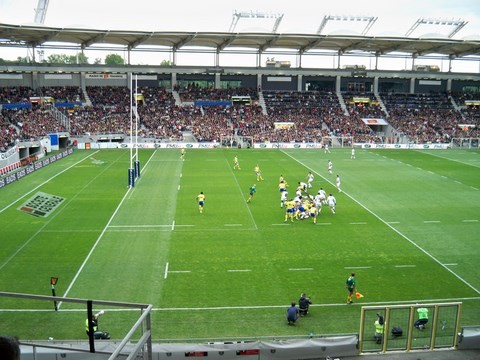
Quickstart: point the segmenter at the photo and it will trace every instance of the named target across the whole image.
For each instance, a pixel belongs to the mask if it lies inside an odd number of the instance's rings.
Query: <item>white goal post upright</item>
[[[135,155],[134,168],[135,178],[140,178],[140,163],[138,155],[138,125],[139,121],[138,104],[138,95],[139,97],[138,88],[138,75],[135,75]]]
[[[135,179],[140,177],[140,163],[138,159],[138,103],[136,95],[137,94],[138,80],[137,75],[135,75],[135,90],[133,84],[133,74],[130,74],[130,165],[128,171],[128,187],[135,187]],[[133,113],[135,107],[135,130],[133,125]],[[133,141],[133,136],[134,130],[135,132],[135,144]],[[134,89],[135,91],[135,97],[134,94]],[[134,151],[134,146],[135,148],[135,154]]]

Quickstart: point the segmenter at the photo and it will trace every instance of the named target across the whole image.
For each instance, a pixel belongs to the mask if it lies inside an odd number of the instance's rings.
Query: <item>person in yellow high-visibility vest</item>
[[[103,310],[98,313],[92,316],[91,320],[89,321],[88,317],[85,322],[85,326],[86,334],[90,336],[89,327],[91,322],[93,333],[93,337],[96,339],[109,339],[110,337],[109,333],[107,332],[99,331],[98,328],[98,318],[105,313],[104,312]]]
[[[375,331],[374,338],[377,344],[379,344],[382,342],[384,331],[384,319],[382,315],[378,314],[377,315],[377,319],[374,324],[375,328]]]

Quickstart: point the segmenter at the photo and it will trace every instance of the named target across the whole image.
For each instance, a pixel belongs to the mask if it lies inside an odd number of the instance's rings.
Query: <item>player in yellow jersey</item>
[[[236,169],[241,170],[239,164],[238,157],[239,156],[235,155],[234,160],[234,165],[233,169]]]
[[[200,192],[196,199],[198,203],[199,212],[202,213],[203,213],[204,206],[205,200],[205,194],[204,196],[203,192]]]
[[[254,169],[255,173],[256,173],[257,181],[262,181],[265,179],[263,179],[261,171],[259,165],[257,164]]]
[[[185,151],[186,153],[185,148],[182,148],[181,151],[181,159],[184,160],[185,158]]]
[[[293,221],[296,209],[296,204],[294,200],[292,198],[291,200],[286,202],[285,205],[285,207],[286,209],[284,222],[288,222],[287,221],[289,217],[292,223]]]
[[[309,216],[313,219],[313,223],[316,224],[317,220],[318,210],[316,206],[312,203],[309,208],[308,210]]]

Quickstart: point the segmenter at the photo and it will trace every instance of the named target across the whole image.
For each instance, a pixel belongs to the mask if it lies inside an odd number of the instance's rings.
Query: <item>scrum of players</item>
[[[323,206],[328,206],[332,214],[336,214],[336,198],[331,194],[327,195],[324,189],[321,187],[315,195],[309,194],[307,190],[312,189],[313,176],[310,171],[307,175],[307,182],[299,181],[296,188],[294,197],[289,197],[288,192],[288,184],[281,174],[278,187],[280,194],[280,207],[285,209],[285,213],[284,222],[297,220],[312,219],[315,225],[317,222],[317,217],[321,214]]]

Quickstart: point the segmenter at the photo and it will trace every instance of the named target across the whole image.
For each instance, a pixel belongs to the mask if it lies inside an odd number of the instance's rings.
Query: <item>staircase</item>
[[[82,89],[83,94],[85,99],[85,105],[88,106],[92,106],[92,104],[91,99],[90,99],[86,90],[87,89]]]
[[[347,109],[345,102],[341,93],[342,92],[337,91],[336,94],[338,98],[339,102],[340,105],[343,111],[345,116],[350,116],[350,115]]]
[[[172,95],[175,101],[175,105],[177,106],[181,106],[182,104],[182,102],[180,96],[177,91],[173,90],[172,93]]]
[[[259,96],[258,104],[261,106],[262,110],[262,114],[264,115],[268,115],[267,109],[265,101],[263,94],[264,93],[260,91],[258,94]]]

